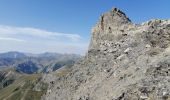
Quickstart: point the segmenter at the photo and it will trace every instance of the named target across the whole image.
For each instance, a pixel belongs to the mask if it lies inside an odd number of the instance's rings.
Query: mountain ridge
[[[18,52],[8,52],[6,53],[1,53],[0,56],[0,69],[5,68],[15,68],[16,70],[17,71],[21,73],[33,74],[34,73],[47,73],[53,71],[55,71],[60,68],[66,65],[69,66],[70,66],[76,62],[81,57],[80,55],[72,54],[67,54],[51,53],[33,54],[29,54]]]
[[[49,87],[46,94],[42,98],[42,100],[170,100],[170,62],[169,63],[170,56],[169,47],[170,49],[170,29],[170,20],[160,20],[158,19],[149,21],[139,25],[133,24],[126,16],[122,11],[114,7],[112,10],[102,15],[95,27],[92,30],[92,34],[91,41],[88,52],[84,59],[73,66],[65,74],[65,69],[59,70],[56,72],[60,74],[59,75],[49,74],[45,75],[43,79],[49,84]],[[58,76],[63,73],[62,76]]]

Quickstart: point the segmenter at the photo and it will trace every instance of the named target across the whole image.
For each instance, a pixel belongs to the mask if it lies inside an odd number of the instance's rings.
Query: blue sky
[[[91,28],[95,25],[98,20],[99,16],[103,13],[110,10],[113,7],[117,7],[126,13],[127,16],[135,23],[140,23],[152,19],[157,18],[162,19],[166,19],[170,18],[170,0],[0,0],[0,52],[15,51],[28,52],[35,53],[50,52],[69,53],[73,53],[84,54],[87,50],[90,39],[91,33]]]

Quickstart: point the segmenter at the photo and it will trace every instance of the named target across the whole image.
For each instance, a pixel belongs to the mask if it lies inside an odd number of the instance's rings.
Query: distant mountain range
[[[14,59],[18,58],[33,57],[39,57],[37,58],[44,57],[50,57],[57,58],[63,56],[73,56],[80,57],[80,55],[76,54],[67,54],[55,53],[47,52],[38,54],[28,53],[24,53],[15,51],[11,51],[11,52],[0,53],[0,59],[3,58],[10,58]]]
[[[9,52],[5,53],[0,53],[0,59],[3,58],[22,58],[27,57],[24,53],[16,52]]]
[[[60,68],[64,66],[69,66],[73,65],[76,61],[80,59],[81,57],[80,55],[72,54],[68,54],[50,53],[48,52],[40,54],[23,53],[19,52],[8,52],[4,53],[0,53],[0,68],[12,68],[10,67],[17,69],[15,70],[21,73],[33,74],[34,73],[42,73],[40,72],[47,73],[53,71],[55,71]]]

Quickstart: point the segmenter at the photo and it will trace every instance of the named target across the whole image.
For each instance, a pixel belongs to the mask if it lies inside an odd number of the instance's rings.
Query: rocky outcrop
[[[169,100],[170,98],[170,20],[158,20],[160,19],[153,20],[143,23],[140,25],[133,24],[123,12],[116,8],[113,8],[110,12],[106,13],[101,16],[99,21],[92,31],[92,37],[88,52],[84,59],[67,70],[63,69],[59,70],[54,74],[49,74],[44,76],[44,81],[48,82],[50,86],[46,94],[41,99],[48,100]]]

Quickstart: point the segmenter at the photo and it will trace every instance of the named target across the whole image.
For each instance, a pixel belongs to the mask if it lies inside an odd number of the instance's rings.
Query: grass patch
[[[46,92],[44,91],[37,91],[29,90],[26,95],[24,99],[25,100],[40,100],[42,95]]]
[[[62,77],[68,74],[70,71],[69,69],[61,69],[61,70],[56,72],[55,75],[61,77]]]
[[[0,90],[0,100],[5,100],[3,99],[10,100],[21,100],[21,98],[25,100],[40,100],[42,95],[46,92],[47,86],[42,83],[40,80],[42,75],[40,74],[33,74],[29,75],[25,74],[23,74],[17,78],[12,84],[7,87],[4,88]],[[43,89],[40,90],[42,91],[35,91],[33,88],[40,82],[42,84],[43,84],[42,87],[41,86],[40,84],[40,88],[43,88]]]
[[[8,100],[21,100],[22,94],[24,94],[20,91],[15,91],[15,92],[12,96],[7,99]]]

